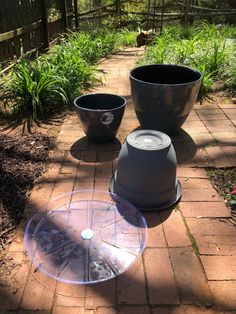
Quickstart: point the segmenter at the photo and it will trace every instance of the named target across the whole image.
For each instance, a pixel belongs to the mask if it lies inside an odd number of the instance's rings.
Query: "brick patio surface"
[[[57,141],[58,149],[53,155],[48,170],[37,182],[30,196],[24,216],[15,238],[9,248],[8,256],[14,259],[18,266],[9,271],[9,282],[4,286],[0,286],[0,313],[80,314],[84,313],[111,314],[115,313],[130,314],[165,314],[236,313],[236,228],[229,222],[230,213],[223,200],[212,186],[204,168],[209,167],[236,167],[236,153],[235,104],[214,102],[204,105],[195,105],[180,133],[172,137],[178,160],[177,174],[184,190],[181,200],[176,209],[144,213],[148,226],[148,242],[143,255],[135,265],[116,278],[99,284],[89,285],[71,285],[56,281],[37,271],[28,259],[24,251],[23,240],[25,226],[29,218],[41,208],[42,202],[46,202],[62,193],[80,189],[93,189],[108,190],[110,179],[116,168],[118,155],[122,144],[129,133],[139,126],[133,107],[128,76],[128,71],[136,66],[136,62],[143,50],[139,47],[120,52],[101,62],[98,66],[104,84],[97,87],[96,91],[112,93],[122,95],[127,99],[127,108],[116,141],[108,144],[97,144],[89,143],[82,130],[75,114],[67,117],[62,126]]]

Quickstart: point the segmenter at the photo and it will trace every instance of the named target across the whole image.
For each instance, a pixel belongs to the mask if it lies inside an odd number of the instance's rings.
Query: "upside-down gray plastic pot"
[[[75,110],[78,117],[81,123],[83,130],[87,136],[89,140],[98,143],[104,143],[109,142],[114,140],[121,123],[124,113],[125,109],[126,101],[123,97],[117,95],[105,93],[92,93],[77,97],[74,101]]]
[[[120,196],[127,200],[141,210],[158,210],[168,208],[177,202],[181,198],[182,189],[179,181],[176,175],[176,167],[177,163],[176,156],[170,137],[162,132],[154,130],[138,130],[129,134],[121,148],[118,160],[117,169],[114,175],[111,179],[110,186],[110,190]]]
[[[137,117],[142,128],[158,130],[170,135],[178,132],[192,109],[198,95],[202,79],[202,74],[197,70],[184,66],[169,64],[153,64],[151,65],[146,65],[134,68],[130,73],[131,92]]]

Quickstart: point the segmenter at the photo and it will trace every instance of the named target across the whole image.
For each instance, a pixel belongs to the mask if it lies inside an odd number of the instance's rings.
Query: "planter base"
[[[116,135],[110,135],[112,134],[108,135],[106,134],[102,135],[104,134],[98,135],[89,135],[89,136],[86,134],[87,137],[89,141],[90,141],[96,144],[100,144],[109,143],[114,141],[116,137]]]
[[[174,205],[175,204],[180,200],[182,193],[182,187],[179,181],[180,180],[177,180],[175,189],[176,191],[175,195],[172,199],[167,201],[163,203],[157,203],[153,204],[147,203],[151,196],[149,195],[143,195],[144,199],[147,198],[147,202],[144,206],[144,204],[139,204],[138,199],[136,202],[135,200],[136,196],[135,193],[129,192],[121,186],[115,181],[115,175],[111,178],[110,185],[110,192],[114,193],[125,199],[131,203],[137,208],[142,211],[147,211],[162,210],[167,209]],[[154,195],[155,199],[158,198],[156,195]],[[140,194],[137,195],[140,197]]]
[[[165,133],[169,135],[172,135],[178,132],[186,119],[188,115],[181,117],[176,118],[167,112],[143,112],[135,111],[137,117],[142,128],[145,129],[151,129],[160,131]]]

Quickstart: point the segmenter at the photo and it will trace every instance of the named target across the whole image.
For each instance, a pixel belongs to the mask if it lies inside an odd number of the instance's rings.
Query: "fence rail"
[[[25,52],[48,48],[50,43],[61,33],[66,31],[66,29],[71,27],[72,19],[74,15],[73,8],[73,0],[1,0],[0,21],[0,61],[1,63],[0,70],[8,65],[10,61],[20,56],[22,50]]]

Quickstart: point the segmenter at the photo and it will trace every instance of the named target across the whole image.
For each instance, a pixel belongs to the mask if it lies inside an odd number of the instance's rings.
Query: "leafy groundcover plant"
[[[235,75],[236,71],[235,55],[236,43],[236,32],[234,27],[210,25],[204,22],[195,27],[189,27],[173,26],[165,27],[162,35],[156,38],[153,45],[147,48],[145,55],[138,64],[165,63],[184,65],[195,68],[203,73],[203,80],[200,93],[203,96],[213,88],[216,81],[222,81],[230,88],[234,88],[236,83]]]

